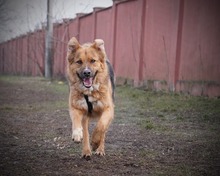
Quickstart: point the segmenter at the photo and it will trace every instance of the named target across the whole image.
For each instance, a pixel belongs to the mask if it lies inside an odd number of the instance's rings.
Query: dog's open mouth
[[[93,77],[88,77],[90,78],[84,78],[83,80],[83,84],[86,88],[90,88],[92,86],[93,82]]]
[[[93,82],[98,72],[97,70],[94,75],[93,73],[92,75],[91,71],[89,74],[91,75],[86,75],[85,72],[83,72],[80,74],[77,72],[76,71],[77,75],[82,82],[84,87],[89,88],[93,85]]]

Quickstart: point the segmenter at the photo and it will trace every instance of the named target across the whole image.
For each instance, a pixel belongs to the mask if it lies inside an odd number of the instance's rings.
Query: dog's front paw
[[[96,150],[95,154],[100,156],[104,156],[105,154],[105,152],[103,148],[101,147],[100,147]]]
[[[87,160],[91,160],[91,154],[92,156],[91,150],[87,149],[88,150],[83,150],[82,157]]]
[[[82,128],[77,128],[73,130],[72,135],[72,140],[77,143],[80,143],[82,141],[83,135]]]

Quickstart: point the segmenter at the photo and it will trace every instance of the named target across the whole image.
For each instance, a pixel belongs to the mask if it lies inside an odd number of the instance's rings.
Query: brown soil
[[[71,123],[68,112],[68,87],[65,83],[55,81],[51,83],[41,78],[7,77],[0,77],[0,175],[81,175],[183,175],[220,175],[220,103],[219,99],[196,98],[182,95],[171,95],[134,89],[129,87],[118,87],[116,91],[116,99],[115,118],[108,131],[106,141],[106,156],[102,157],[93,155],[91,160],[87,161],[81,158],[81,144],[76,144],[71,141]],[[90,131],[94,128],[94,122],[90,126]]]

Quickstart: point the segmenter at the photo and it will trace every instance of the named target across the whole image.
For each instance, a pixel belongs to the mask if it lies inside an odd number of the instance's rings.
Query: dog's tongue
[[[83,81],[84,86],[88,88],[89,88],[93,85],[92,84],[93,79],[91,78],[84,78]]]

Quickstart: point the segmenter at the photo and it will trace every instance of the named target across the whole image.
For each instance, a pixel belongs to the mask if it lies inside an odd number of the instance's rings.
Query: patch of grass
[[[153,150],[148,150],[143,148],[143,149],[140,150],[139,153],[142,157],[145,157],[149,158],[154,159],[157,157],[157,153]]]
[[[142,125],[145,129],[150,130],[155,128],[155,126],[152,121],[148,120],[146,120],[142,122]]]
[[[67,82],[59,81],[52,81],[54,82],[50,82],[49,87],[53,92],[61,94],[67,94],[69,90]]]
[[[13,99],[17,101],[17,102],[21,102],[15,105],[11,105],[9,101],[9,103],[5,103],[0,105],[0,110],[4,111],[29,112],[29,111],[36,112],[55,111],[61,109],[68,109],[68,86],[65,82],[57,81],[49,81],[44,78],[38,77],[29,77],[9,76],[0,76],[0,82],[4,84],[4,83],[9,87],[16,87],[16,91],[14,91],[14,94],[10,95],[12,100]],[[24,92],[25,96],[20,96],[20,94]],[[27,102],[25,103],[24,99],[25,100],[26,98]]]
[[[132,109],[129,108],[134,107],[133,109],[138,109],[138,115],[146,119],[148,115],[157,113],[158,117],[164,118],[167,116],[172,117],[176,116],[178,118],[172,118],[179,120],[194,118],[201,121],[201,120],[205,122],[209,121],[216,122],[220,123],[220,99],[216,99],[203,97],[199,97],[187,96],[179,94],[168,93],[148,91],[141,90],[137,89],[127,86],[121,86],[117,87],[116,98],[120,99],[121,97],[127,101],[121,106],[128,111],[127,112],[132,113]]]
[[[0,110],[5,111],[9,111],[13,110],[13,107],[12,106],[3,104],[4,105],[0,105]]]
[[[81,152],[81,148],[78,146],[74,147],[72,147],[68,148],[68,153],[71,155],[75,154],[79,154]]]
[[[24,76],[26,77],[22,76],[17,76],[3,75],[5,76],[0,76],[0,81],[9,83],[10,84],[23,84],[23,83],[27,84],[27,83],[31,85],[31,83],[35,82],[36,83],[37,81],[38,85],[41,81],[45,80],[44,78],[40,77],[32,77]]]
[[[174,165],[164,168],[156,169],[156,171],[152,174],[155,176],[164,176],[171,175],[175,174],[173,175],[183,176],[187,176],[194,175],[192,166],[183,164],[176,164],[178,165]]]
[[[67,109],[68,107],[68,102],[66,101],[55,101],[52,103],[51,103],[47,101],[43,101],[45,102],[38,103],[38,102],[30,104],[25,104],[13,105],[6,104],[0,105],[0,111],[10,111],[28,112],[43,112],[54,111],[60,109]]]
[[[36,111],[44,112],[45,111],[52,111],[60,109],[68,109],[68,101],[64,101],[63,100],[59,101],[53,101],[53,103],[51,103],[48,101],[43,102],[39,104],[40,103],[36,103],[34,106]]]

